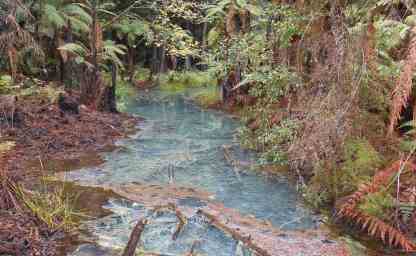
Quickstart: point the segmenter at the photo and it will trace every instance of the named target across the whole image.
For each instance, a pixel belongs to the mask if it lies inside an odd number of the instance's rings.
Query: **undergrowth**
[[[342,162],[337,164],[330,164],[323,162],[315,163],[315,165],[312,177],[307,188],[305,188],[304,195],[307,201],[317,208],[324,207],[340,198],[348,195],[355,191],[363,184],[370,182],[377,169],[381,167],[384,162],[382,157],[366,139],[350,139],[345,143],[343,155],[341,156]]]
[[[134,80],[139,81],[149,81],[147,80],[152,79],[151,72],[151,70],[147,68],[137,68],[135,71],[133,78]]]
[[[218,82],[211,75],[210,73],[201,71],[188,71],[184,72],[180,71],[171,71],[160,75],[159,79],[159,83],[162,90],[173,91],[177,92],[182,91],[188,88],[196,88],[213,86],[214,88]]]
[[[197,90],[197,92],[193,93],[191,96],[192,100],[196,102],[199,105],[205,107],[209,107],[221,102],[220,89],[216,86],[209,86]]]

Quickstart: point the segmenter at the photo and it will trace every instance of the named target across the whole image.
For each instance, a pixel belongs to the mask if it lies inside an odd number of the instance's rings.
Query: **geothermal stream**
[[[86,221],[82,225],[86,233],[84,238],[87,242],[81,244],[70,255],[77,256],[120,255],[127,243],[131,232],[137,222],[141,219],[148,220],[136,251],[137,255],[204,255],[208,256],[279,255],[346,255],[344,246],[331,238],[318,228],[319,218],[315,216],[303,205],[296,192],[285,176],[265,176],[252,168],[256,163],[256,155],[240,148],[235,135],[239,122],[227,115],[219,112],[199,108],[186,99],[186,94],[171,94],[157,90],[142,93],[126,102],[127,112],[146,118],[139,125],[140,131],[132,137],[118,141],[119,148],[112,152],[103,154],[105,163],[100,166],[72,171],[63,175],[65,180],[83,186],[104,188],[113,191],[122,197],[111,199],[102,207],[111,211],[111,215]]]

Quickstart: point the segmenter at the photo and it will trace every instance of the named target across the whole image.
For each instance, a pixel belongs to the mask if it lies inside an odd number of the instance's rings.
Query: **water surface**
[[[171,94],[155,90],[148,92],[140,92],[139,96],[130,100],[126,106],[127,112],[146,118],[138,127],[142,130],[136,135],[118,142],[120,149],[103,155],[105,163],[97,167],[78,170],[68,173],[66,179],[76,182],[83,185],[108,187],[131,183],[177,186],[197,189],[211,194],[211,200],[223,203],[226,207],[236,209],[244,215],[252,215],[259,219],[271,222],[275,227],[283,229],[306,229],[314,227],[313,217],[302,204],[296,192],[285,177],[265,177],[249,167],[256,163],[256,154],[241,149],[235,136],[236,130],[240,125],[238,121],[223,113],[199,108],[186,99],[186,94]],[[144,216],[150,216],[154,221],[146,230],[142,239],[143,248],[147,251],[169,255],[180,255],[188,251],[197,238],[205,242],[197,247],[201,255],[234,255],[236,251],[243,255],[248,255],[240,245],[229,236],[205,223],[199,221],[189,224],[176,241],[167,238],[175,229],[177,221],[175,217],[167,213],[162,216],[156,216],[142,205],[121,200],[113,199],[105,207],[114,213],[109,216],[86,223],[87,228],[93,236],[89,239],[104,248],[122,248],[127,242],[130,230],[138,219]],[[73,255],[105,255],[106,249],[101,254],[85,245]],[[180,203],[196,208],[203,203],[197,198],[183,198]]]

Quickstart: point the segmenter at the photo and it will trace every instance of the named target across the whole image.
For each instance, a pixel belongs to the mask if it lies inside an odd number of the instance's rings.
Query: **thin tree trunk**
[[[207,39],[208,29],[208,23],[206,22],[203,23],[202,36],[202,47],[203,53],[205,53],[207,49],[208,45]],[[207,70],[208,68],[208,64],[203,64],[201,68],[203,70]]]
[[[129,44],[128,49],[128,57],[127,55],[128,61],[128,67],[129,77],[129,81],[132,82],[134,78],[134,50]]]
[[[98,67],[97,54],[98,56],[98,50],[96,46],[97,44],[97,34],[96,30],[97,26],[97,1],[99,0],[93,0],[92,17],[92,27],[91,31],[92,35],[91,49],[92,53],[92,63],[95,69],[99,68]]]
[[[186,56],[186,61],[185,66],[186,64],[186,70],[190,70],[192,67],[192,65],[191,56],[187,55],[189,56]],[[191,32],[191,24],[188,20],[186,23],[187,30],[190,32]]]
[[[153,46],[152,63],[151,67],[152,66],[151,70],[152,75],[155,74],[159,73],[158,56],[158,48],[155,46]]]
[[[165,73],[167,71],[166,64],[166,49],[164,44],[161,49],[161,58],[159,71],[162,73]]]
[[[111,66],[112,67],[111,72],[112,70],[112,82],[109,95],[108,96],[109,108],[110,112],[114,112],[115,113],[117,112],[116,95],[117,77],[117,67],[113,62]]]
[[[66,77],[72,77],[73,69],[73,63],[70,57],[67,61],[68,62],[65,69],[66,74],[65,72]],[[72,43],[73,41],[72,25],[71,21],[68,21],[68,30],[67,34],[66,43]],[[69,79],[69,81],[67,81],[69,89],[70,88],[72,88],[73,84],[73,79]]]

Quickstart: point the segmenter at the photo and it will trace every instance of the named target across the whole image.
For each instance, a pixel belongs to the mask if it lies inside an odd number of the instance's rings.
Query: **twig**
[[[117,21],[122,17],[124,16],[132,9],[138,4],[139,4],[143,1],[140,0],[138,0],[136,1],[119,14],[112,19],[111,21],[106,24],[103,25],[103,27],[111,26],[113,24]]]
[[[188,256],[193,256],[194,254],[195,249],[199,242],[200,242],[199,240],[195,240],[192,244],[190,251],[185,255]]]
[[[242,179],[241,178],[238,168],[238,164],[239,165],[237,161],[233,159],[232,158],[229,148],[231,146],[223,145],[224,152],[224,156],[228,163],[232,166],[235,173],[238,179]]]
[[[187,223],[187,219],[175,206],[175,213],[177,217],[179,222],[175,231],[172,236],[172,240],[175,241],[178,237],[180,233],[183,229],[183,228]]]

